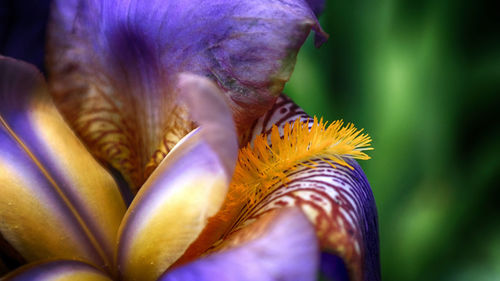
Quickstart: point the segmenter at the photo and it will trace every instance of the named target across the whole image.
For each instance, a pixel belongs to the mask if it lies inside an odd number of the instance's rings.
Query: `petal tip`
[[[238,152],[238,144],[235,124],[233,120],[233,116],[228,104],[227,98],[212,81],[204,77],[190,73],[179,73],[177,80],[177,91],[181,99],[187,107],[192,119],[201,127],[201,132],[202,136],[223,161],[228,177],[232,176]]]

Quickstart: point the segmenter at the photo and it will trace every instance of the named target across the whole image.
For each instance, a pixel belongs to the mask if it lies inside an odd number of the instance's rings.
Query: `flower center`
[[[239,151],[238,159],[226,199],[220,211],[214,217],[210,218],[208,224],[200,238],[191,246],[177,263],[182,264],[195,258],[204,253],[215,251],[229,234],[242,227],[254,208],[268,196],[287,183],[291,175],[302,167],[315,168],[317,161],[323,160],[335,168],[338,164],[354,169],[346,162],[346,158],[366,160],[371,158],[362,151],[374,149],[370,145],[371,139],[367,134],[363,134],[351,124],[344,126],[342,121],[336,121],[330,124],[314,118],[313,122],[296,120],[293,124],[286,123],[282,131],[274,125],[269,135],[264,134],[257,136],[255,140]]]

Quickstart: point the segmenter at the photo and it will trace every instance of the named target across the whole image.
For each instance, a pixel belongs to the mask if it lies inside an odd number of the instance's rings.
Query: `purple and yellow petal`
[[[314,228],[298,208],[287,208],[266,213],[253,223],[232,234],[217,247],[216,251],[191,263],[166,272],[159,280],[164,281],[209,281],[213,280],[228,281],[245,281],[255,280],[264,281],[281,280],[285,281],[300,280],[306,281],[315,279],[319,263],[319,250]]]
[[[183,139],[169,154],[151,176],[137,195],[127,213],[119,237],[120,241],[118,251],[118,266],[123,280],[154,280],[183,253],[189,244],[199,235],[209,217],[213,216],[220,208],[227,192],[230,176],[226,174],[223,164],[209,145],[200,138],[200,132],[194,132]]]
[[[3,281],[25,281],[29,280],[38,281],[111,281],[112,279],[104,273],[91,265],[79,261],[67,260],[55,260],[51,261],[46,261],[38,263],[29,264],[14,271],[3,277]]]
[[[355,162],[349,163],[356,168],[354,172],[348,168],[340,167],[334,168],[321,160],[314,160],[319,163],[314,169],[302,168],[294,172],[296,174],[290,176],[286,186],[280,186],[272,193],[248,212],[247,219],[258,217],[267,211],[288,206],[300,206],[316,227],[317,234],[323,250],[336,254],[343,258],[354,280],[376,280],[378,252],[376,213],[371,196],[368,191],[364,176],[360,173],[360,169]]]
[[[237,0],[197,1],[122,1],[60,0],[55,2],[50,25],[48,56],[51,89],[58,107],[74,129],[96,155],[122,173],[134,190],[138,189],[152,171],[175,144],[181,138],[194,128],[175,94],[175,79],[179,72],[190,72],[213,79],[226,94],[240,130],[268,110],[279,94],[291,74],[297,53],[312,28],[324,35],[308,2],[295,0],[277,1],[266,0],[250,1]]]
[[[112,178],[86,150],[60,116],[47,93],[42,76],[33,66],[12,59],[0,57],[0,184],[2,192],[0,199],[0,231],[4,239],[10,244],[29,262],[49,258],[68,258],[85,260],[102,267],[110,267],[118,227],[126,207]]]
[[[126,214],[119,233],[119,243],[117,253],[117,264],[121,279],[126,280],[154,280],[181,256],[187,248],[199,235],[207,223],[208,219],[217,213],[226,196],[237,154],[237,138],[231,114],[217,88],[209,80],[190,75],[182,75],[179,83],[180,91],[185,91],[186,103],[190,105],[193,120],[197,120],[201,127],[184,137],[170,152],[148,179],[135,198]],[[204,112],[200,106],[220,109],[214,112]]]

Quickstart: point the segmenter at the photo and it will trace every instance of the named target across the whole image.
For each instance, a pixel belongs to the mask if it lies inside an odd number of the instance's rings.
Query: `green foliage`
[[[500,175],[500,130],[497,118],[500,102],[500,39],[497,9],[485,3],[470,1],[398,1],[392,0],[363,1],[327,1],[327,7],[321,18],[322,27],[331,35],[329,41],[318,50],[314,49],[311,37],[299,55],[295,71],[284,91],[309,112],[330,120],[343,119],[365,129],[372,136],[375,150],[369,153],[374,159],[362,163],[373,188],[379,212],[382,273],[383,280],[500,280],[500,190],[496,185]]]

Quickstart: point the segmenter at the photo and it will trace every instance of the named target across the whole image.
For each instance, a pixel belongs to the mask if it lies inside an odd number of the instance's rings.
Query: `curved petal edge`
[[[104,273],[91,265],[79,261],[65,260],[52,260],[29,264],[14,271],[3,277],[2,280],[7,281],[21,281],[32,280],[55,281],[74,281],[79,280],[84,281],[111,281],[112,279]]]
[[[291,281],[295,280],[310,281],[315,280],[319,264],[319,253],[318,244],[313,227],[299,208],[289,208],[267,213],[251,224],[230,236],[218,247],[216,251],[194,262],[166,272],[159,280],[164,281],[205,281],[214,280],[214,276],[221,281],[248,281],[252,280],[269,281],[276,280]]]

